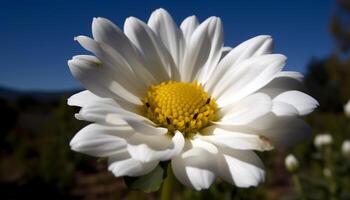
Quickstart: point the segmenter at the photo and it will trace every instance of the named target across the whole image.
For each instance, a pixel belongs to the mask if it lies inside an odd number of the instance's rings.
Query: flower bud
[[[285,165],[288,171],[292,173],[296,172],[299,168],[299,163],[295,156],[293,154],[289,154],[285,159]]]
[[[323,133],[325,134],[320,134],[315,137],[314,141],[314,145],[318,148],[322,148],[322,147],[330,145],[333,141],[333,140],[332,136],[328,133]]]
[[[332,175],[332,173],[330,169],[328,168],[324,168],[323,171],[323,175],[328,178],[330,178]]]
[[[344,104],[344,112],[347,117],[350,117],[350,99],[345,106]]]
[[[346,157],[349,157],[350,159],[350,142],[349,140],[345,140],[342,145],[342,149],[340,150],[342,150],[342,154]]]

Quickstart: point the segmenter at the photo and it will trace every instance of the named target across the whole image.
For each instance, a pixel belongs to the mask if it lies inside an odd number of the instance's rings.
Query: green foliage
[[[320,101],[320,106],[319,110],[323,112],[343,112],[343,106],[350,98],[350,51],[349,53],[350,45],[350,30],[348,25],[350,22],[350,2],[346,0],[341,0],[337,2],[337,6],[331,19],[330,28],[331,34],[333,35],[336,42],[333,50],[331,54],[323,59],[313,59],[308,66],[308,71],[305,79],[306,87],[315,98]]]
[[[165,171],[159,164],[156,168],[149,173],[143,176],[137,177],[124,177],[124,181],[127,186],[131,189],[141,190],[147,193],[154,192],[158,191],[165,177]]]
[[[338,52],[346,52],[349,50],[350,46],[350,31],[347,26],[349,22],[350,8],[350,2],[347,0],[338,0],[337,3],[337,12],[334,13],[331,19],[330,30],[337,43],[336,42]]]
[[[319,60],[314,59],[310,63],[308,67],[308,73],[305,78],[305,84],[308,91],[311,95],[319,101],[320,106],[317,110],[324,112],[343,112],[343,104],[345,103],[341,101],[340,94],[341,96],[340,90],[341,86],[339,82],[332,80],[329,74],[327,66],[327,60]]]
[[[56,192],[63,191],[68,191],[70,187],[74,184],[73,180],[75,171],[79,163],[83,161],[83,157],[72,153],[68,145],[70,140],[73,135],[83,124],[73,118],[75,112],[65,104],[67,100],[63,99],[55,107],[45,106],[43,108],[39,102],[26,101],[23,97],[19,106],[25,105],[25,110],[17,109],[20,111],[17,122],[14,120],[16,127],[6,133],[4,141],[9,148],[6,153],[6,158],[10,159],[11,163],[4,164],[3,167],[7,170],[13,166],[18,171],[18,175],[14,178],[9,177],[11,176],[3,173],[3,179],[10,179],[10,181],[17,181],[21,182],[24,188],[32,188],[39,184],[43,184],[50,187],[55,188]],[[18,193],[17,195],[26,195]]]
[[[350,172],[350,160],[344,157],[341,153],[341,144],[345,139],[349,139],[350,125],[350,119],[346,118],[343,113],[336,114],[334,113],[316,113],[307,118],[309,123],[314,129],[314,135],[325,132],[329,132],[333,138],[333,142],[331,146],[319,149],[314,146],[313,141],[314,137],[309,139],[309,141],[305,142],[301,145],[297,146],[290,150],[292,152],[296,155],[301,164],[301,168],[299,174],[305,193],[306,199],[349,199],[350,191],[349,183],[350,177],[349,170]],[[286,194],[282,199],[301,199],[296,193]],[[324,172],[325,169],[330,169],[331,173],[331,177],[327,177]],[[335,188],[333,193],[331,188]]]

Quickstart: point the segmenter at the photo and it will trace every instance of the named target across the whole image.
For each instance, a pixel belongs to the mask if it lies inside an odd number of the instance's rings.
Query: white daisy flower
[[[285,165],[288,171],[292,173],[296,172],[299,168],[299,162],[296,157],[292,154],[289,154],[285,159]]]
[[[327,146],[331,144],[332,144],[333,140],[333,138],[331,134],[327,133],[322,133],[324,134],[319,134],[315,136],[314,140],[314,144],[317,148],[321,148],[325,146]]]
[[[344,111],[346,116],[349,117],[350,117],[350,99],[344,106]]]
[[[255,186],[264,180],[265,173],[263,163],[253,151],[264,151],[296,142],[308,135],[310,129],[299,117],[311,113],[319,103],[308,95],[300,91],[302,75],[296,72],[282,72],[287,57],[279,54],[272,54],[272,37],[263,35],[255,37],[233,48],[223,47],[223,27],[219,17],[210,17],[200,24],[195,16],[188,17],[178,27],[168,12],[163,9],[159,9],[153,12],[147,24],[134,17],[127,18],[124,25],[124,31],[105,18],[94,18],[92,25],[93,39],[85,36],[79,36],[75,38],[84,48],[95,55],[77,55],[67,62],[71,71],[87,90],[74,95],[68,99],[68,104],[82,108],[75,118],[92,122],[76,134],[70,144],[73,150],[93,156],[108,157],[109,169],[116,176],[140,176],[148,173],[157,166],[160,161],[170,161],[174,175],[180,182],[197,190],[209,188],[217,176],[239,187]]]
[[[330,178],[332,175],[332,171],[328,168],[324,168],[322,172],[323,172],[323,174],[325,177]]]
[[[343,141],[341,149],[342,153],[345,157],[350,157],[350,140],[346,140],[344,141]]]

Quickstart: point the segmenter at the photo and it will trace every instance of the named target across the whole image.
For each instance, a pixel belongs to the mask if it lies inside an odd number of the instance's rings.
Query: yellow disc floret
[[[186,136],[189,137],[194,134],[202,128],[208,125],[209,121],[216,121],[216,114],[217,106],[214,99],[209,96],[202,88],[202,85],[196,82],[188,83],[172,81],[164,82],[158,85],[153,85],[148,89],[147,96],[143,100],[144,105],[143,107],[147,117],[159,126],[168,128],[169,132],[173,133],[177,130],[181,132]]]

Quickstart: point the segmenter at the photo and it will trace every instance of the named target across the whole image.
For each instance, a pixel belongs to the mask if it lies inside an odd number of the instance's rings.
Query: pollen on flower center
[[[188,83],[172,81],[167,82],[164,82],[158,85],[153,85],[149,88],[146,96],[143,100],[144,105],[143,107],[148,118],[158,125],[164,127],[168,128],[169,132],[172,133],[177,130],[181,132],[186,136],[189,137],[204,127],[207,126],[210,121],[216,121],[216,114],[217,106],[215,100],[209,96],[202,88],[202,85],[196,82]]]

